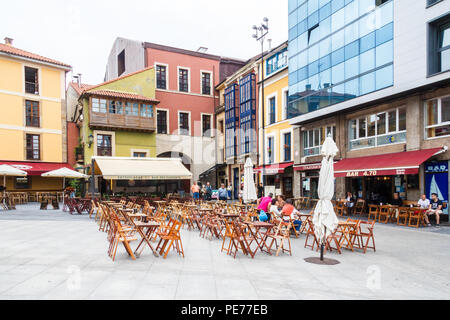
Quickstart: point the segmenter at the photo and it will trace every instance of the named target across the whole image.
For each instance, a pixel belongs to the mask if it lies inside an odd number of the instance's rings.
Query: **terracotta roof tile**
[[[26,51],[21,49],[16,48],[12,46],[4,44],[0,44],[0,52],[4,52],[5,53],[22,57],[36,60],[40,61],[57,65],[68,68],[71,68],[71,66],[67,64],[48,58],[32,53]]]
[[[73,87],[76,92],[80,95],[84,92],[82,91],[88,90],[93,87],[94,87],[94,85],[84,84],[82,83],[80,87],[77,82],[70,82],[69,85]]]
[[[134,100],[149,102],[151,103],[158,104],[159,102],[158,100],[154,99],[144,96],[136,94],[127,93],[109,90],[94,90],[92,91],[84,91],[85,94],[105,97],[116,98],[120,98]]]

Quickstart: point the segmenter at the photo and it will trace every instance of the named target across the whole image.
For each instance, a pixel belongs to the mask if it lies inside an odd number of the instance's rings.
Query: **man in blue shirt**
[[[220,201],[227,201],[228,197],[228,193],[227,189],[226,189],[224,184],[221,184],[221,188],[219,188],[218,192],[218,196]]]

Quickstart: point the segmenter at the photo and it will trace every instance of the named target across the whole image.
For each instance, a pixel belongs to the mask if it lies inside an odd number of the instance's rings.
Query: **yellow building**
[[[263,61],[264,65],[264,108],[259,117],[259,135],[260,139],[259,148],[260,159],[259,166],[255,169],[261,173],[260,177],[265,180],[266,194],[271,191],[275,194],[282,194],[288,197],[292,197],[293,167],[294,152],[292,147],[293,133],[293,129],[287,118],[288,94],[288,45],[285,41],[284,43],[267,53]],[[262,105],[260,102],[260,110],[262,110]]]
[[[65,93],[66,73],[72,69],[69,65],[32,53],[13,47],[11,39],[5,37],[5,44],[0,44],[0,104],[1,108],[0,125],[0,164],[10,164],[28,172],[28,178],[11,178],[7,180],[7,191],[54,191],[62,189],[62,179],[43,178],[39,175],[44,172],[67,166],[67,148],[66,125]]]

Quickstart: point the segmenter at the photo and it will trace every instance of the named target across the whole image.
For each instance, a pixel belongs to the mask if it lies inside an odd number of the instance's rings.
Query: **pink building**
[[[182,157],[184,164],[192,171],[194,180],[198,180],[200,174],[215,166],[216,162],[214,125],[215,121],[215,109],[219,104],[218,94],[215,90],[215,86],[244,65],[244,61],[208,54],[203,50],[193,51],[156,44],[117,38],[114,44],[109,57],[105,77],[105,81],[151,66],[155,66],[156,74],[156,97],[160,102],[156,109],[157,113],[157,151],[158,157]]]

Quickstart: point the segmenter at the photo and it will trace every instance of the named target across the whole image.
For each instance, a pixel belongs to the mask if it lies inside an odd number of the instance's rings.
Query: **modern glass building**
[[[393,62],[394,58],[393,21],[393,0],[289,0],[289,100],[288,117],[291,118],[311,112],[392,86],[394,78]]]

